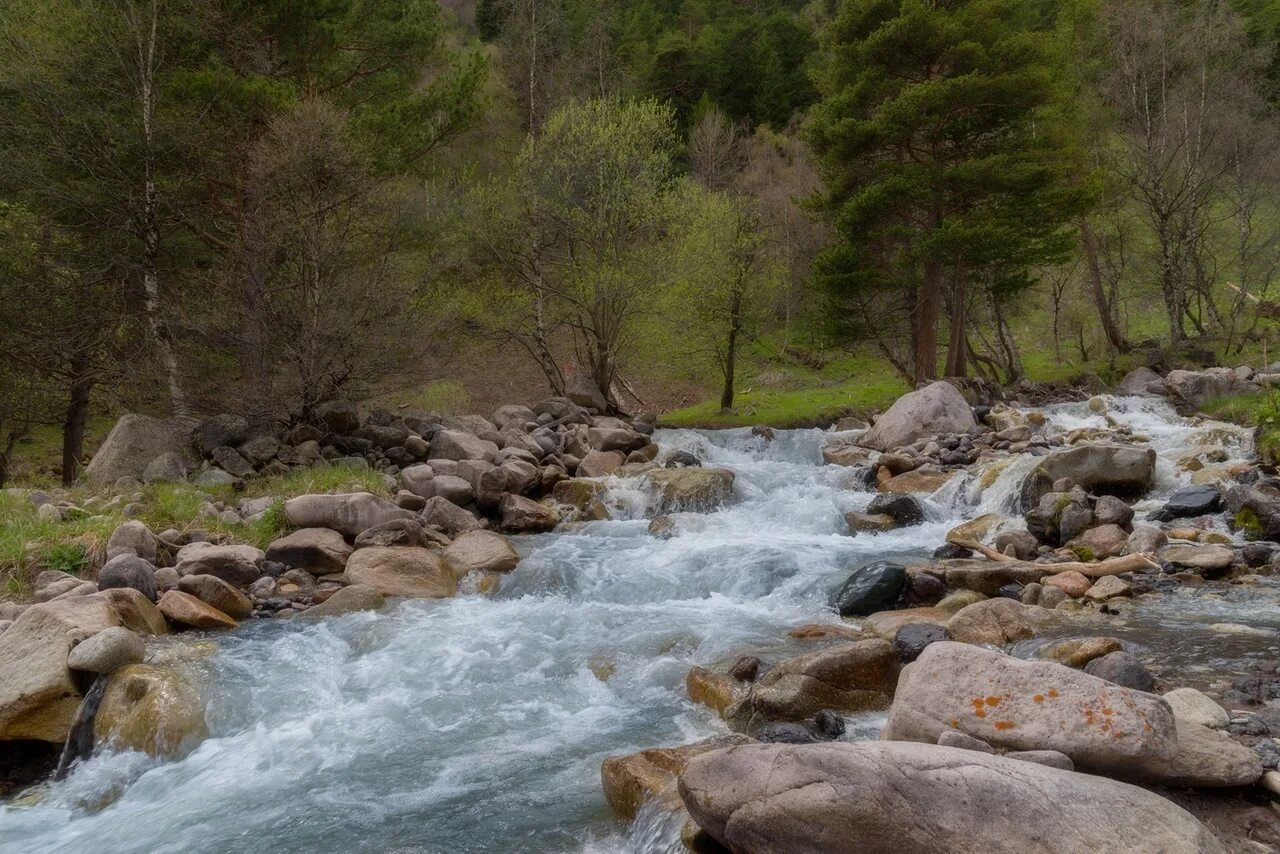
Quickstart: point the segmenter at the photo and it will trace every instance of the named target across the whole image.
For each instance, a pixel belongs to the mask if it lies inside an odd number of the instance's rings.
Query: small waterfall
[[[55,781],[65,779],[72,764],[79,759],[87,759],[91,757],[94,749],[94,725],[97,712],[109,680],[108,675],[97,676],[77,709],[54,776]]]

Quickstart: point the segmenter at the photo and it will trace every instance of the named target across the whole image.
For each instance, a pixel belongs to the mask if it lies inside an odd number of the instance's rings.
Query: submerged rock
[[[934,745],[866,742],[804,745],[747,745],[708,752],[688,760],[679,780],[679,792],[693,819],[721,844],[736,852],[785,852],[795,854],[949,854],[953,852],[1041,852],[1160,851],[1166,854],[1221,854],[1226,850],[1207,828],[1175,804],[1135,786],[1019,760]]]
[[[782,661],[767,672],[755,683],[749,696],[727,715],[738,728],[749,729],[759,721],[800,720],[810,717],[825,709],[855,711],[886,707],[892,695],[897,672],[897,660],[890,644],[886,640],[872,639],[837,645]]]
[[[711,511],[724,504],[733,494],[734,473],[728,469],[704,467],[681,467],[664,469],[646,472],[643,477],[656,488],[661,512],[694,511]]]

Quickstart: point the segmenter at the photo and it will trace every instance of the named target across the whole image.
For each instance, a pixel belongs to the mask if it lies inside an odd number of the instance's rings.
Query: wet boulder
[[[661,512],[698,511],[714,510],[722,505],[732,497],[735,474],[728,469],[705,467],[681,467],[664,469],[646,472],[643,476],[648,483],[655,488]]]
[[[1163,699],[1125,688],[1049,661],[1025,661],[970,645],[945,642],[931,645],[903,672],[882,739],[934,743],[942,732],[954,729],[1006,750],[1056,750],[1069,756],[1077,766],[1104,772],[1122,771],[1133,764],[1170,762],[1177,750],[1177,734],[1171,709]]]
[[[653,748],[630,754],[610,756],[601,765],[601,775],[604,798],[615,814],[629,821],[633,819],[646,802],[656,801],[674,810],[682,809],[677,788],[677,776],[691,759],[701,754],[731,746],[748,743],[750,739],[742,735],[724,735],[673,748]]]
[[[376,525],[395,519],[414,519],[416,515],[370,493],[357,493],[332,495],[324,494],[313,494],[298,496],[284,502],[284,513],[290,524],[299,528],[329,528],[349,537],[355,537],[363,531]]]
[[[1240,484],[1231,485],[1223,499],[1233,528],[1250,541],[1280,541],[1280,488],[1270,483]]]
[[[1142,692],[1149,693],[1154,692],[1155,680],[1151,673],[1132,654],[1121,651],[1115,651],[1091,660],[1083,668],[1085,673],[1111,683]]]
[[[906,664],[916,660],[930,644],[947,640],[946,627],[935,623],[910,623],[899,627],[893,637],[892,645],[900,663]]]
[[[94,721],[95,740],[118,748],[135,750],[159,757],[173,757],[192,747],[207,735],[205,720],[205,698],[191,678],[176,666],[135,663],[118,669],[111,675]]]
[[[898,494],[881,494],[875,496],[868,505],[865,512],[872,515],[881,514],[887,515],[893,518],[897,526],[904,527],[921,524],[925,519],[923,509],[919,501],[910,495]]]
[[[103,591],[98,595],[116,611],[121,625],[140,635],[162,635],[168,633],[168,625],[153,601],[137,590],[130,588],[114,588]]]
[[[689,759],[679,777],[679,792],[693,820],[726,849],[743,852],[787,852],[791,854],[950,854],[954,852],[1034,852],[1160,851],[1166,854],[1225,854],[1217,838],[1191,814],[1162,797],[1132,785],[1016,759],[930,744],[860,742],[794,745],[756,744],[712,751]]]
[[[519,555],[506,537],[493,531],[473,531],[460,536],[444,549],[443,558],[459,580],[471,572],[511,572],[519,563]]]
[[[560,521],[559,515],[555,509],[526,497],[508,493],[503,495],[499,507],[502,527],[506,530],[515,533],[538,533],[552,531]]]
[[[881,451],[887,451],[912,444],[918,440],[943,434],[966,433],[978,425],[972,409],[957,389],[949,383],[939,381],[902,396],[859,438],[859,444]]]
[[[781,661],[755,683],[748,697],[727,715],[735,728],[749,729],[758,721],[803,720],[823,710],[856,711],[886,707],[892,697],[897,673],[897,659],[890,644],[886,640],[872,639],[837,645]]]
[[[907,573],[905,567],[892,562],[876,562],[855,570],[832,597],[832,604],[842,617],[863,616],[893,608],[896,604],[907,582]]]
[[[1222,498],[1217,488],[1210,485],[1194,485],[1179,489],[1168,500],[1161,509],[1151,514],[1149,518],[1155,521],[1168,522],[1175,519],[1201,516],[1219,512],[1222,507]]]

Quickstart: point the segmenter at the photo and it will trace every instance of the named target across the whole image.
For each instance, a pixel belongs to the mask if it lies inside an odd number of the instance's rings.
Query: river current
[[[983,490],[977,476],[951,482],[928,501],[925,524],[882,534],[845,535],[844,512],[862,509],[872,498],[850,469],[821,465],[822,430],[780,431],[772,442],[742,430],[707,432],[668,429],[654,437],[666,453],[681,448],[736,472],[735,502],[718,512],[680,517],[678,536],[663,540],[648,534],[649,498],[639,479],[612,480],[608,500],[614,518],[515,541],[524,558],[493,598],[466,595],[445,601],[412,601],[319,623],[259,620],[231,634],[208,637],[198,664],[209,684],[208,738],[182,760],[161,761],[131,752],[102,752],[21,806],[0,807],[0,849],[31,854],[78,852],[645,852],[677,850],[676,830],[647,812],[630,828],[611,816],[600,791],[599,765],[607,755],[691,741],[726,731],[714,713],[687,700],[684,681],[690,666],[796,648],[786,632],[800,624],[836,622],[827,595],[854,568],[873,559],[921,559],[942,543],[949,527],[984,512],[1007,511],[1031,459],[1019,459]],[[1238,664],[1275,646],[1277,591],[1269,587],[1257,595],[1192,595],[1143,610],[1155,640],[1164,626],[1210,669],[1214,660],[1178,624],[1187,622],[1214,638],[1212,625],[1242,625],[1259,634],[1231,633],[1230,656]],[[1238,460],[1252,453],[1248,434],[1233,426],[1180,419],[1164,402],[1109,398],[1110,416],[1146,437],[1161,455],[1158,482],[1144,509],[1187,480],[1173,460],[1188,448],[1214,443]],[[1078,403],[1046,409],[1052,432],[1105,425],[1104,418]],[[849,719],[851,734],[874,737],[882,718],[874,714]],[[1123,638],[1141,647],[1138,630]]]

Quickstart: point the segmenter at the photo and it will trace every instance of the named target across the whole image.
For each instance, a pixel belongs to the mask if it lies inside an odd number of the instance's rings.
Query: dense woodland
[[[595,396],[601,409],[634,410],[647,404],[635,387],[656,375],[695,381],[730,408],[743,371],[762,350],[795,358],[833,348],[866,353],[910,383],[948,374],[1019,380],[1026,351],[1052,349],[1056,362],[1084,361],[1154,346],[1239,353],[1264,331],[1280,260],[1280,4],[1272,0],[641,0],[303,0],[6,0],[0,21],[0,483],[23,437],[53,424],[63,436],[62,477],[75,479],[92,413],[128,409],[181,415],[223,411],[290,422],[335,396],[369,400],[422,386],[457,349],[484,343],[495,374],[534,365],[547,391]]]

